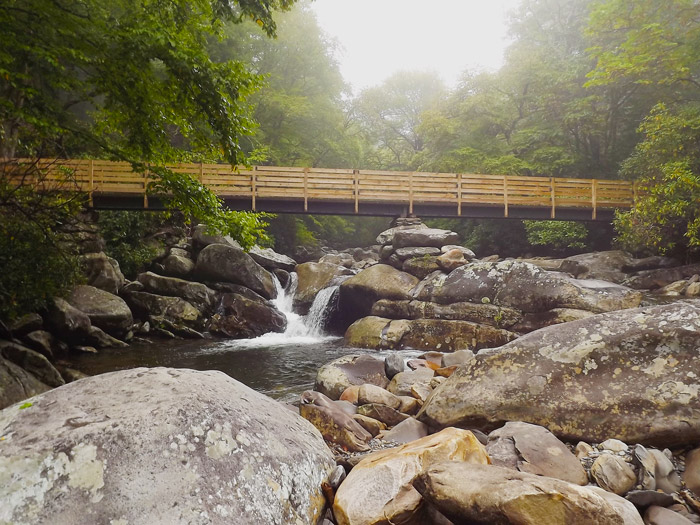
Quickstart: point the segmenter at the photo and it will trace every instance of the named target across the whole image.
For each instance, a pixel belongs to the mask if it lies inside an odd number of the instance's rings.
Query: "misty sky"
[[[437,72],[448,85],[453,85],[466,68],[497,69],[501,64],[504,49],[508,43],[506,39],[507,13],[518,4],[518,0],[316,0],[312,4],[320,25],[326,33],[338,39],[344,49],[339,54],[341,70],[346,80],[351,83],[355,91],[380,83],[393,72],[400,70],[432,70]]]

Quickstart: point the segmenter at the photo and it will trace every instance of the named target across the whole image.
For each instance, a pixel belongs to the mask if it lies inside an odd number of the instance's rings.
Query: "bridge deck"
[[[403,212],[427,216],[459,217],[568,218],[609,221],[615,208],[629,208],[634,201],[635,191],[633,184],[627,181],[488,175],[460,173],[436,173],[260,166],[235,170],[230,165],[210,164],[177,164],[169,168],[197,179],[216,193],[232,208],[276,212],[381,215],[396,215]],[[69,168],[73,187],[88,194],[91,205],[97,208],[152,208],[161,206],[158,197],[146,193],[150,175],[133,172],[130,163],[93,160],[54,160],[40,162],[47,174],[40,185],[44,189],[57,186],[67,179],[65,168]]]

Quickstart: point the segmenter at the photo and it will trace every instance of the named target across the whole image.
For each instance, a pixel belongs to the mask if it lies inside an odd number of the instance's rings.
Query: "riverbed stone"
[[[414,225],[409,225],[397,226],[390,228],[382,232],[377,236],[376,241],[378,245],[383,246],[390,245],[392,244],[394,235],[399,231],[410,229],[414,230],[417,229],[425,229],[429,228],[424,224],[422,223],[418,223]]]
[[[178,278],[185,278],[192,274],[195,267],[194,261],[188,257],[171,253],[162,261],[163,269],[163,273],[168,276]]]
[[[71,305],[87,315],[93,325],[98,327],[116,338],[124,338],[133,325],[132,313],[126,302],[120,297],[92,286],[80,285],[75,287],[68,299]]]
[[[496,466],[461,462],[443,462],[432,466],[417,476],[413,484],[424,498],[455,523],[540,525],[544,523],[551,525],[627,525],[620,512],[601,496],[587,488],[558,480]],[[642,525],[639,521],[633,525]]]
[[[219,298],[217,293],[201,283],[188,281],[183,279],[158,275],[152,272],[146,272],[138,275],[138,281],[142,283],[146,292],[164,296],[180,297],[199,309],[203,312],[207,312],[212,310],[217,307]]]
[[[21,410],[19,404],[0,412],[0,501],[0,522],[75,525],[99,523],[204,523],[279,524],[320,522],[325,502],[320,486],[336,465],[319,432],[312,425],[280,404],[217,371],[204,372],[158,368],[138,368],[84,379],[32,398],[30,407]]]
[[[269,271],[280,269],[290,272],[294,271],[297,264],[295,260],[288,256],[278,253],[271,248],[262,248],[256,245],[251,248],[249,255],[261,266]]]
[[[0,409],[4,408],[51,389],[51,387],[43,383],[35,376],[18,365],[0,355]]]
[[[434,374],[433,370],[428,368],[420,368],[416,370],[406,371],[398,374],[392,379],[387,388],[390,392],[398,396],[413,396],[412,387],[428,387],[429,384]]]
[[[372,437],[376,437],[381,431],[386,429],[388,427],[383,422],[367,416],[359,414],[356,414],[352,416],[354,420],[358,422]]]
[[[369,315],[375,302],[380,299],[387,299],[402,300],[409,299],[411,290],[418,284],[419,280],[415,277],[385,264],[377,264],[362,271],[340,284],[339,307],[342,316],[346,321],[348,326],[356,320]]]
[[[400,407],[397,409],[402,413],[414,416],[418,413],[422,404],[420,400],[412,396],[396,396],[400,399],[401,403]]]
[[[652,505],[645,511],[644,520],[645,525],[691,525],[693,522],[680,514],[669,509],[663,507]]]
[[[200,281],[206,281],[229,282],[246,286],[267,299],[272,299],[276,297],[275,287],[272,274],[254,261],[252,257],[241,249],[234,246],[219,244],[212,244],[202,249],[197,258],[194,274]]]
[[[437,263],[437,257],[414,257],[404,260],[400,268],[404,272],[408,273],[420,279],[424,278],[433,272],[440,269]]]
[[[326,262],[309,262],[296,265],[296,271],[298,278],[297,290],[294,296],[294,305],[303,311],[308,310],[312,304],[314,299],[321,290],[329,286],[332,280],[339,276],[352,274],[349,270],[343,266]]]
[[[28,313],[14,320],[8,327],[13,337],[21,337],[31,332],[43,329],[43,318],[37,313]]]
[[[684,482],[688,488],[696,494],[700,494],[700,448],[695,448],[686,455],[685,462],[685,470],[682,476]]]
[[[510,420],[521,420],[544,426],[561,438],[573,441],[599,442],[612,437],[628,442],[669,446],[695,444],[700,438],[700,384],[696,378],[697,343],[700,338],[700,302],[687,300],[667,305],[602,314],[582,320],[541,329],[526,335],[500,348],[481,351],[443,383],[422,408],[417,418],[434,427],[459,426],[489,431]]]
[[[394,252],[400,260],[404,261],[408,259],[415,258],[419,258],[433,256],[437,256],[441,254],[440,248],[433,247],[411,246],[413,247],[396,248]]]
[[[522,316],[522,320],[516,324],[509,327],[511,330],[522,333],[528,333],[545,327],[583,319],[593,316],[595,313],[590,311],[570,308],[555,308],[545,312],[528,313]]]
[[[425,437],[430,434],[428,426],[413,418],[408,418],[396,424],[391,430],[383,431],[380,437],[383,440],[398,443],[408,443]]]
[[[0,341],[0,353],[2,357],[16,364],[31,374],[43,383],[49,386],[56,387],[63,385],[65,382],[58,371],[54,367],[45,356],[36,351],[19,344],[7,341]]]
[[[441,362],[442,367],[450,367],[455,365],[459,366],[467,363],[474,359],[475,353],[471,350],[467,349],[463,349],[450,353],[446,354],[442,357]]]
[[[203,323],[203,317],[201,312],[187,301],[178,297],[163,296],[145,292],[132,292],[125,295],[125,299],[136,315],[142,318],[150,318],[161,317],[175,324],[180,324],[194,328],[200,328]]]
[[[44,318],[47,328],[54,334],[62,340],[68,343],[75,344],[79,344],[83,342],[88,334],[91,323],[90,319],[87,314],[74,307],[65,300],[61,298],[53,298],[47,308]]]
[[[672,494],[680,490],[682,484],[681,479],[672,462],[662,451],[655,449],[648,449],[648,453],[654,458],[654,477],[656,490],[661,490],[668,494]]]
[[[96,253],[88,253],[80,256],[80,263],[82,271],[86,278],[87,284],[116,295],[125,283],[125,278],[120,269],[118,262],[112,258],[107,256],[103,251]]]
[[[623,269],[629,267],[634,258],[627,252],[620,250],[611,250],[609,251],[604,251],[580,254],[568,257],[562,260],[559,269],[581,279],[597,279],[620,284],[626,279],[628,275]]]
[[[386,424],[387,426],[392,427],[407,419],[409,416],[385,405],[377,403],[368,403],[358,407],[358,414],[373,418]]]
[[[234,338],[254,338],[270,332],[283,333],[287,326],[287,320],[284,314],[270,304],[262,303],[234,293],[227,293],[222,296],[219,308],[221,313],[212,317],[211,331]]]
[[[395,353],[386,357],[385,362],[385,372],[388,378],[391,379],[397,374],[405,370],[405,363],[402,354]]]
[[[693,264],[669,268],[665,268],[649,270],[640,272],[626,279],[623,284],[635,289],[657,289],[676,281],[688,279],[696,274],[700,274],[700,264]]]
[[[25,335],[21,338],[23,343],[32,349],[38,352],[47,358],[52,359],[54,354],[53,349],[57,344],[55,339],[50,332],[42,330],[35,330]]]
[[[637,481],[637,477],[631,466],[622,458],[618,456],[610,454],[603,454],[596,459],[592,465],[591,470],[591,474],[593,478],[599,486],[607,491],[623,496],[628,492],[633,489]]]
[[[509,422],[502,427],[490,433],[486,447],[494,465],[501,466],[528,473],[555,478],[578,485],[587,485],[588,477],[579,460],[564,444],[545,428],[540,426],[522,422]]]
[[[408,247],[433,247],[440,248],[445,245],[454,244],[459,241],[459,235],[452,231],[433,228],[417,228],[400,230],[395,232],[392,241],[392,245],[397,249]]]
[[[405,516],[405,511],[408,506],[415,513],[420,512],[420,498],[411,487],[411,480],[435,463],[441,461],[452,461],[458,463],[481,463],[486,464],[489,460],[485,450],[471,432],[459,429],[450,428],[396,448],[377,452],[360,461],[350,472],[337,491],[333,508],[338,525],[358,525],[394,522],[397,515],[401,514],[414,521],[401,521],[405,523],[429,523],[420,520],[420,516]],[[403,506],[391,505],[401,491],[405,491]]]
[[[452,249],[443,253],[435,260],[440,269],[448,273],[461,266],[466,265],[473,257],[473,253],[470,258],[465,257],[465,251],[458,249]]]
[[[353,385],[373,384],[385,388],[390,383],[384,371],[384,361],[365,354],[353,354],[344,356],[322,366],[317,373],[314,389],[322,393],[333,400],[339,399],[344,390]]]
[[[501,262],[493,263],[479,262],[460,267],[451,272],[439,288],[435,287],[432,300],[439,303],[470,302],[482,302],[515,308],[525,312],[542,312],[557,308],[572,308],[596,312],[596,313],[638,307],[642,297],[640,292],[616,284],[593,280],[577,280],[559,273],[545,271],[532,264],[511,260]]]
[[[358,404],[362,405],[374,403],[385,405],[393,409],[399,409],[401,405],[401,401],[398,397],[381,387],[371,384],[365,384],[360,386],[358,393]]]
[[[349,451],[360,452],[369,450],[368,441],[373,437],[362,425],[353,418],[354,414],[349,414],[343,410],[333,401],[319,392],[307,391],[301,395],[299,412],[302,417],[312,423],[326,440],[344,447]]]

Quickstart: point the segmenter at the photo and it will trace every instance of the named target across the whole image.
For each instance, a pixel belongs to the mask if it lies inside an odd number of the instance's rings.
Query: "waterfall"
[[[337,297],[336,293],[340,287],[336,286],[330,286],[319,291],[314,300],[308,314],[305,319],[305,324],[308,329],[310,335],[320,336],[323,332],[324,325],[330,314],[335,306],[335,301]]]

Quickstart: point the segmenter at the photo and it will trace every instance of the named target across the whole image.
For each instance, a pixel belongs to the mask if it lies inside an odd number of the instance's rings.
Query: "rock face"
[[[63,299],[59,298],[55,298],[48,307],[44,319],[48,328],[61,339],[69,343],[78,344],[82,343],[88,334],[91,326],[90,318],[84,313],[73,306]]]
[[[44,355],[18,344],[11,342],[0,342],[0,354],[6,359],[20,366],[43,383],[53,387],[57,387],[66,383],[59,373]]]
[[[87,315],[93,325],[98,327],[107,333],[118,338],[123,338],[129,331],[134,323],[132,313],[127,304],[122,298],[94,287],[85,285],[76,286],[68,300],[71,305]]]
[[[384,264],[378,264],[364,270],[342,283],[340,287],[339,305],[348,325],[359,318],[369,315],[373,304],[380,299],[406,300],[411,298],[410,291],[420,282],[417,278],[411,275]]]
[[[394,449],[377,452],[362,460],[353,469],[337,491],[333,509],[338,525],[364,525],[386,523],[405,523],[409,521],[399,521],[397,517],[420,513],[421,497],[410,486],[412,479],[435,463],[441,461],[453,461],[457,463],[471,463],[488,464],[489,460],[485,450],[472,433],[468,431],[451,428]],[[428,523],[424,521],[415,521],[420,516],[413,516],[411,523]],[[402,505],[392,504],[400,497],[403,501]]]
[[[319,487],[336,465],[320,434],[307,422],[279,404],[220,373],[157,368],[122,371],[85,379],[32,398],[32,406],[21,410],[17,404],[0,412],[0,435],[5,437],[0,453],[0,522],[65,524],[120,523],[260,524],[317,523],[325,503]]]
[[[218,296],[215,292],[203,284],[172,277],[164,277],[151,272],[146,272],[138,275],[138,281],[142,283],[146,292],[165,296],[180,297],[199,309],[204,312],[212,310],[217,306]]]
[[[532,264],[515,261],[505,261],[496,263],[479,262],[460,267],[450,273],[441,286],[434,288],[432,301],[440,303],[453,303],[463,301],[479,303],[483,302],[515,308],[525,312],[542,312],[556,308],[570,308],[591,311],[597,313],[636,307],[641,303],[641,293],[625,287],[601,281],[572,279],[562,274],[545,271]]]
[[[274,282],[271,274],[252,259],[252,257],[239,248],[234,246],[221,244],[209,244],[199,253],[196,263],[194,274],[200,281],[218,281],[244,285],[267,299],[273,299],[276,295]]]
[[[625,520],[620,512],[611,504],[592,490],[558,480],[515,471],[501,467],[454,462],[437,464],[416,478],[414,486],[424,498],[455,523],[494,525],[543,525],[642,525],[642,520],[632,523]]]
[[[269,332],[283,333],[287,325],[286,316],[272,306],[256,301],[235,293],[223,295],[221,303],[223,315],[217,314],[212,319],[210,330],[230,337],[247,338],[257,337]]]
[[[560,437],[576,441],[599,442],[612,437],[631,442],[669,446],[695,443],[700,437],[700,387],[696,367],[700,337],[700,301],[684,301],[667,305],[602,314],[585,319],[542,329],[524,336],[500,348],[482,351],[445,381],[422,408],[417,418],[435,427],[458,426],[491,430],[510,420],[521,420],[544,426]]]
[[[256,245],[250,250],[249,255],[260,265],[267,270],[272,271],[276,269],[281,269],[290,272],[294,270],[297,263],[291,258],[285,255],[276,252],[270,248],[261,248]]]
[[[333,400],[339,399],[344,390],[349,387],[355,385],[372,384],[384,388],[390,383],[385,373],[384,361],[367,355],[350,355],[344,356],[322,366],[317,373],[314,390],[319,391]]]
[[[515,339],[515,334],[489,326],[481,325],[466,321],[441,320],[435,319],[401,320],[392,320],[379,317],[370,316],[358,320],[349,327],[345,335],[345,342],[348,346],[377,349],[429,349],[448,352],[464,349],[494,348]]]
[[[297,289],[294,298],[294,305],[304,310],[308,309],[312,304],[315,297],[322,289],[327,287],[335,277],[342,275],[347,275],[351,273],[345,267],[328,262],[309,262],[307,263],[299,264],[296,268],[298,279]]]
[[[40,381],[33,375],[14,363],[0,356],[0,409],[4,408],[24,400],[30,397],[45,392],[51,388]]]

